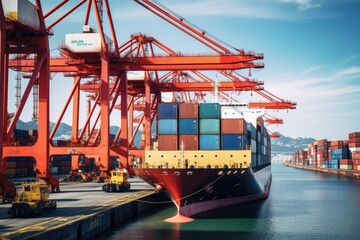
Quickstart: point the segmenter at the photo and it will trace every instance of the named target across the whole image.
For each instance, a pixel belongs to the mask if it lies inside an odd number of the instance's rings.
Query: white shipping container
[[[17,21],[21,23],[26,26],[30,26],[36,30],[40,30],[40,25],[38,13],[36,8],[34,4],[33,4],[27,0],[1,0],[3,6],[5,17],[14,21]]]
[[[65,37],[65,43],[66,47],[70,49],[71,51],[81,53],[88,52],[93,53],[100,52],[102,47],[101,42],[101,37],[100,33],[76,33],[74,34],[66,34]],[[107,44],[109,50],[112,51],[112,47],[113,43],[111,39],[105,35],[106,44]]]
[[[352,170],[353,168],[353,166],[351,165],[340,165],[340,169],[348,170]]]
[[[145,71],[128,71],[127,74],[127,79],[130,80],[145,80]]]
[[[355,148],[350,148],[348,149],[352,152],[356,151],[360,151],[360,147],[353,147]]]

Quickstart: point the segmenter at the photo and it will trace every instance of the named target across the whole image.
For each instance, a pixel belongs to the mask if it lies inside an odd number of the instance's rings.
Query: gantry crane
[[[110,156],[117,156],[124,167],[131,165],[129,158],[145,155],[143,149],[132,148],[136,132],[143,126],[145,134],[144,149],[150,148],[151,124],[156,115],[156,105],[160,102],[160,92],[196,92],[185,97],[186,101],[192,101],[196,98],[203,98],[203,91],[214,91],[214,80],[204,75],[200,70],[215,70],[227,80],[218,82],[220,91],[249,90],[263,94],[272,104],[264,105],[254,104],[253,107],[272,108],[281,108],[293,108],[297,104],[279,99],[267,92],[263,93],[262,82],[251,80],[237,73],[236,69],[262,68],[264,65],[255,61],[263,59],[263,55],[230,47],[198,28],[191,25],[183,18],[175,16],[170,10],[151,1],[136,1],[161,17],[204,44],[215,52],[211,55],[202,54],[186,55],[177,53],[155,39],[142,34],[134,35],[120,47],[117,40],[108,0],[80,0],[73,4],[71,8],[47,25],[44,21],[57,15],[70,1],[64,0],[44,14],[39,0],[35,0],[41,28],[35,29],[7,18],[1,8],[1,60],[5,64],[1,64],[0,71],[3,80],[0,87],[4,90],[0,113],[3,118],[7,110],[7,102],[8,68],[31,74],[30,81],[8,128],[2,120],[0,144],[2,147],[0,151],[0,174],[4,173],[7,157],[28,155],[36,158],[37,176],[46,179],[49,183],[53,178],[49,172],[49,156],[54,155],[72,154],[72,169],[78,168],[80,156],[94,157],[100,170],[104,172],[110,170]],[[52,29],[85,4],[87,4],[83,26],[89,26],[91,13],[94,13],[97,28],[101,41],[101,49],[96,52],[76,52],[66,46],[60,46],[60,57],[50,57],[48,37],[52,34]],[[18,120],[32,88],[38,82],[39,97],[38,120],[39,137],[35,145],[16,147],[10,145],[8,139]],[[74,84],[55,125],[51,133],[49,131],[49,87],[50,73],[64,73],[64,77],[73,77]],[[73,116],[71,142],[65,146],[54,146],[52,140],[66,112],[71,107]],[[119,124],[121,127],[112,142],[109,134],[110,116],[114,109],[121,109]],[[80,127],[80,116],[81,90],[91,93],[91,98],[86,99],[88,110],[84,125]],[[145,71],[144,79],[137,81],[128,80],[126,71]],[[104,29],[104,20],[103,7],[106,11],[106,17],[113,47],[108,46]],[[25,42],[20,46],[13,42],[18,31],[24,35]],[[154,54],[153,45],[162,50],[162,54]],[[145,54],[147,45],[151,55]],[[133,126],[135,122],[139,123],[133,132]],[[87,32],[97,32],[92,27]],[[155,74],[154,78],[150,78],[150,73]],[[16,58],[8,59],[16,53]]]

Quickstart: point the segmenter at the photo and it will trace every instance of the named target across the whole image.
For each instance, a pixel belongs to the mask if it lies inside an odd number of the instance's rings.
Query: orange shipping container
[[[179,104],[179,118],[186,118],[197,119],[198,117],[198,104],[196,103],[181,103],[183,104]]]
[[[352,148],[360,147],[360,142],[357,142],[353,143],[349,143],[349,147]]]
[[[161,150],[178,150],[178,135],[159,135],[158,138],[158,149]]]
[[[353,151],[352,154],[352,158],[355,159],[356,158],[360,158],[360,151]]]
[[[359,171],[360,169],[360,165],[353,165],[353,170]]]
[[[247,122],[243,119],[222,119],[221,122],[221,130],[222,134],[240,134],[242,135],[247,134]]]
[[[184,150],[198,150],[198,135],[179,135],[179,150],[182,150],[182,145]]]

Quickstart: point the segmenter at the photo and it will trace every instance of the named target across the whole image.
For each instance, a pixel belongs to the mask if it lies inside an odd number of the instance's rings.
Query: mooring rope
[[[195,191],[195,192],[181,198],[177,199],[175,199],[175,201],[182,200],[190,197],[200,192],[206,188],[210,185],[214,184],[216,182],[226,174],[223,174],[221,175],[216,179],[212,182],[206,186],[197,191]],[[141,200],[137,199],[139,200],[134,200],[136,201],[144,203],[155,204],[160,204],[171,203],[174,201],[163,201],[159,202],[149,201]]]

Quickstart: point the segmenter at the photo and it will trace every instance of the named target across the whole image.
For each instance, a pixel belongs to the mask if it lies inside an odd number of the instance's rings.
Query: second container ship
[[[271,160],[270,137],[265,127],[262,117],[265,113],[262,109],[249,109],[247,104],[237,103],[184,103],[180,104],[174,103],[163,103],[158,105],[157,139],[154,143],[152,149],[146,151],[144,161],[139,161],[135,170],[136,175],[151,185],[158,191],[164,191],[172,200],[177,207],[179,213],[173,218],[167,220],[177,222],[191,221],[197,215],[207,211],[224,207],[261,199],[267,199],[271,183]]]

